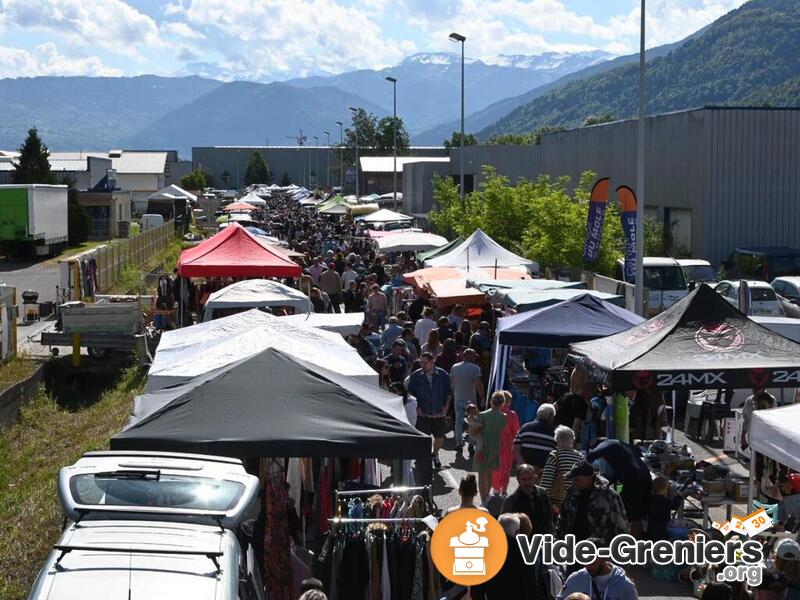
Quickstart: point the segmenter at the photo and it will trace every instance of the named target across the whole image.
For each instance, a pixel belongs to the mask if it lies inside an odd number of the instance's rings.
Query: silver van
[[[246,530],[258,513],[258,478],[247,474],[240,460],[213,456],[172,453],[117,451],[87,452],[74,465],[62,468],[59,475],[58,490],[67,525],[39,574],[29,595],[30,600],[60,600],[84,598],[263,600],[264,592],[255,551]]]

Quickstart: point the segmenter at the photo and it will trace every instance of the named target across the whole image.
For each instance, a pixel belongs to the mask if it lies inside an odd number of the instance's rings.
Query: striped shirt
[[[518,432],[514,440],[514,445],[519,446],[526,463],[543,467],[550,452],[555,449],[556,445],[554,434],[554,427],[547,422],[537,419],[525,424]]]
[[[583,453],[571,448],[558,448],[549,454],[539,485],[550,493],[555,482],[557,473],[560,472],[564,480],[564,486],[567,490],[572,486],[572,481],[565,476],[573,466],[584,459]]]

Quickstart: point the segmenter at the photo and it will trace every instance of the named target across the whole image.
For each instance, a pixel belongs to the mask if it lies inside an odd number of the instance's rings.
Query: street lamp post
[[[634,297],[635,313],[644,316],[644,284],[643,269],[644,247],[644,214],[645,192],[645,98],[645,72],[646,68],[645,55],[645,25],[646,19],[645,8],[646,0],[641,0],[639,76],[638,123],[637,174],[637,184],[636,233],[635,246],[636,252]]]
[[[359,165],[358,148],[359,144],[358,127],[358,123],[354,121],[355,133],[355,191],[356,201],[358,201],[359,193]],[[349,109],[353,114],[354,118],[358,113],[358,109],[354,107],[349,107]]]
[[[319,189],[319,173],[318,175],[319,159],[318,153],[319,145],[319,141],[318,136],[311,136],[315,141],[316,150],[315,151],[314,170],[315,168],[315,189]]]
[[[396,169],[397,165],[397,125],[396,94],[396,87],[397,79],[388,75],[385,79],[391,83],[393,88],[393,203],[394,209],[396,212],[398,208],[397,201],[397,173]]]
[[[344,195],[343,180],[343,149],[344,145],[343,140],[343,123],[340,121],[336,121],[336,123],[340,129],[340,139],[339,156],[340,178],[340,193]]]
[[[459,155],[460,169],[460,195],[463,203],[465,195],[464,155],[465,136],[464,125],[464,44],[466,37],[458,33],[452,32],[448,38],[452,41],[461,43],[461,109],[460,120],[461,138]]]
[[[330,188],[330,131],[322,131],[326,136],[326,177],[325,179],[326,187]]]

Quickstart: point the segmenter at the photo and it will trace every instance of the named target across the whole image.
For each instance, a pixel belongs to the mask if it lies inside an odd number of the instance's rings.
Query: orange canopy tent
[[[256,210],[256,207],[250,204],[243,202],[234,202],[222,208],[223,211],[230,212],[248,212]]]
[[[232,223],[225,229],[194,247],[182,252],[178,262],[178,274],[182,277],[225,277],[244,278],[267,277],[300,277],[301,267],[275,247],[271,247],[236,223]]]
[[[405,274],[403,278],[405,282],[415,287],[418,292],[428,293],[431,282],[459,281],[466,290],[466,280],[470,277],[479,277],[483,279],[530,279],[529,275],[525,272],[508,268],[500,268],[496,269],[489,267],[473,269],[468,272],[460,268],[448,267],[428,267]]]
[[[466,287],[466,282],[458,279],[446,279],[442,280],[434,281],[429,282],[426,286],[428,293],[435,302],[439,308],[460,304],[468,306],[482,305],[486,300],[486,295],[478,289]]]

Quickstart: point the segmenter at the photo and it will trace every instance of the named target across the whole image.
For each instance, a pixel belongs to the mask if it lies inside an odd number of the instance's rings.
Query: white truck
[[[66,246],[68,237],[68,187],[64,185],[47,185],[35,184],[13,185],[0,185],[0,243],[4,254],[32,254],[36,256],[56,255],[61,253]]]

